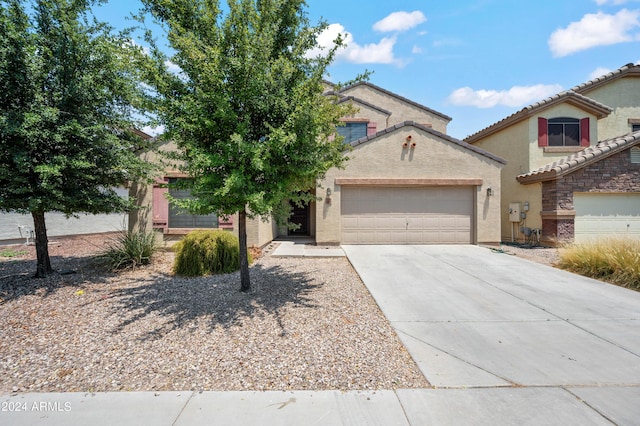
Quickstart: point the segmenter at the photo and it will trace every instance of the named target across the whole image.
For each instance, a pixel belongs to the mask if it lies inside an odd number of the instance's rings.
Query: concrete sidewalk
[[[0,397],[0,424],[20,426],[25,425],[122,425],[192,425],[445,425],[582,425],[612,425],[605,418],[580,399],[575,392],[584,390],[531,388],[494,388],[490,389],[427,389],[387,391],[368,391],[218,392],[147,392],[28,394]],[[637,424],[637,418],[619,419],[620,424]],[[637,401],[640,395],[630,393],[628,402]]]
[[[278,257],[346,257],[345,253],[340,246],[317,246],[312,239],[306,238],[293,238],[295,239],[279,240],[275,240],[274,242],[277,246],[271,256]]]

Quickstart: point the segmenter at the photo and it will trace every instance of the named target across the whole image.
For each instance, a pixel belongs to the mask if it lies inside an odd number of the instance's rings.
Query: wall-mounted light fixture
[[[331,195],[332,193],[331,188],[327,188],[326,190],[326,194],[325,201],[327,204],[331,204],[332,200],[331,199]]]
[[[492,188],[491,187],[487,187],[486,192],[488,197],[489,196],[493,196],[494,194],[494,192]]]
[[[332,193],[331,189],[329,187],[328,189],[327,187],[326,192],[327,197],[330,197]]]

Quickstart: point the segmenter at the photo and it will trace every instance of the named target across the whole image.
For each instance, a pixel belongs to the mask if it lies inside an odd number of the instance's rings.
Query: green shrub
[[[173,268],[174,273],[185,276],[197,276],[233,272],[239,269],[240,265],[239,254],[239,242],[237,237],[227,231],[215,230],[200,230],[190,232],[173,247],[176,254]],[[250,263],[252,261],[250,253],[248,253]]]
[[[155,234],[152,232],[147,233],[141,232],[122,232],[118,237],[110,242],[107,248],[98,256],[102,259],[105,260],[109,268],[113,270],[119,270],[131,267],[132,268],[150,263],[152,255],[158,250]]]
[[[560,259],[558,265],[560,267],[582,275],[602,280],[628,288],[640,291],[640,240],[636,239],[603,239],[585,244],[576,244],[560,249]]]
[[[19,257],[29,253],[27,250],[18,250],[10,248],[0,251],[0,257],[6,257],[8,258]]]

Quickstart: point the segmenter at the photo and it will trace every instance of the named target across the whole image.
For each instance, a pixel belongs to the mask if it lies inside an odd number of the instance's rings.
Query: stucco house
[[[359,112],[343,119],[345,125],[336,129],[353,148],[344,150],[349,159],[344,169],[330,169],[318,184],[316,194],[320,200],[302,208],[295,208],[290,220],[300,226],[295,231],[279,228],[268,218],[250,220],[247,226],[247,244],[261,246],[280,236],[305,235],[320,244],[493,244],[500,242],[500,174],[505,161],[498,156],[446,135],[446,127],[452,118],[367,82],[361,82],[341,89],[329,85],[327,92],[338,96],[338,102],[351,102]],[[236,232],[234,218],[198,217],[178,214],[166,201],[163,193],[168,190],[159,184],[154,186],[137,186],[131,190],[143,208],[130,218],[130,227],[152,227],[162,232],[166,239],[181,235],[196,227],[221,227]],[[159,183],[182,177],[176,170],[167,169]],[[176,149],[169,144],[163,149]]]
[[[556,244],[562,242],[581,242],[604,236],[623,235],[640,237],[640,65],[628,64],[619,69],[529,106],[468,137],[464,141],[493,153],[508,161],[502,172],[501,193],[501,233],[503,241],[523,241]]]

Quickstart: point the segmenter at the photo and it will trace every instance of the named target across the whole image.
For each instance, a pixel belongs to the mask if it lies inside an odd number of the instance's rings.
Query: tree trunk
[[[37,270],[34,278],[45,278],[52,274],[53,270],[51,266],[48,248],[48,240],[44,212],[34,212],[32,214],[34,225],[36,247],[37,259]]]
[[[238,227],[239,237],[240,270],[241,284],[240,292],[248,292],[251,290],[251,286],[249,272],[247,240],[246,227],[246,210],[239,211]]]

